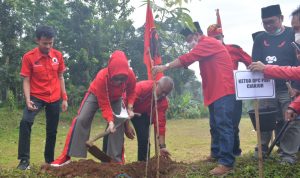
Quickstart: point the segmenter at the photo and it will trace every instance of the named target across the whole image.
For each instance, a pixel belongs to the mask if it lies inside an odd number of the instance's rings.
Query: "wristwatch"
[[[164,65],[166,66],[164,67],[169,68],[170,63],[168,63]]]

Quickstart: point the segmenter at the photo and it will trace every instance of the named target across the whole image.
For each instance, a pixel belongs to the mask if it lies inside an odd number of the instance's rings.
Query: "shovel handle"
[[[281,138],[283,134],[287,128],[290,122],[291,121],[287,121],[283,126],[282,128],[275,139],[272,143],[266,155],[269,156],[272,151],[274,147]]]
[[[92,139],[87,141],[86,144],[87,145],[91,147],[92,145],[93,147],[93,142],[94,142],[99,139],[111,133],[109,132],[111,131],[107,130],[103,132],[98,134],[93,138]],[[122,125],[127,119],[126,118],[124,122],[121,122],[115,126],[115,130],[116,129]]]
[[[93,138],[92,139],[87,141],[86,143],[88,146],[92,146],[94,144],[92,143],[99,139],[109,134],[111,132],[107,130],[103,132],[98,134]]]
[[[141,117],[141,113],[134,113],[135,116]]]

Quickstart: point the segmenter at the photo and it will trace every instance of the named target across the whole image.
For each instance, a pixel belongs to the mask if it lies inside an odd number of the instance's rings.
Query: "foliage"
[[[164,0],[166,4],[166,6],[171,7],[175,5],[178,5],[180,6],[184,3],[182,2],[188,3],[192,1],[193,0]]]
[[[203,106],[203,104],[198,101],[192,100],[192,95],[189,93],[187,92],[181,95],[178,95],[170,99],[168,112],[167,113],[167,118],[174,119],[178,119],[183,118],[187,119],[206,118],[208,117],[208,110],[207,108]]]
[[[134,9],[128,5],[129,1],[109,0],[98,1],[90,0],[78,0],[66,1],[60,0],[48,1],[30,0],[18,1],[4,0],[0,2],[0,12],[1,16],[0,23],[0,61],[2,65],[0,67],[0,85],[2,86],[0,90],[0,100],[4,102],[9,99],[7,94],[10,90],[19,104],[23,99],[22,81],[19,75],[22,55],[36,46],[34,42],[34,35],[36,27],[40,25],[51,25],[56,29],[55,48],[63,52],[66,65],[68,70],[65,74],[66,87],[70,100],[70,106],[77,108],[81,101],[90,83],[101,68],[105,67],[112,51],[117,49],[124,50],[131,62],[131,66],[134,70],[139,80],[143,80],[147,79],[145,67],[143,63],[143,41],[144,27],[135,29],[132,22],[128,17]],[[164,63],[169,62],[181,54],[187,52],[182,38],[178,33],[184,24],[191,24],[192,20],[188,14],[188,10],[184,8],[177,8],[179,0],[174,3],[167,1],[165,7],[160,7],[152,4],[155,16],[157,28],[160,35],[161,48],[161,53]],[[195,80],[193,71],[189,70],[174,70],[165,74],[172,76],[176,84],[175,89],[177,95],[183,93],[184,87],[187,82]]]
[[[7,104],[10,112],[12,112],[16,110],[16,100],[14,95],[12,91],[10,89],[8,92],[8,97]]]

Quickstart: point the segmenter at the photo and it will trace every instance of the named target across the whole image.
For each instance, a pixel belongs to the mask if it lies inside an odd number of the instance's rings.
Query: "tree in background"
[[[57,35],[54,46],[64,53],[66,64],[69,70],[65,73],[66,83],[71,105],[79,105],[84,93],[92,80],[100,69],[107,65],[107,61],[112,51],[119,49],[125,51],[139,80],[143,80],[147,79],[146,72],[146,68],[143,62],[143,40],[144,26],[135,30],[132,20],[128,19],[133,10],[128,4],[130,0],[70,0],[66,1],[62,0],[25,0],[21,1],[3,0],[0,3],[0,63],[1,61],[0,71],[1,101],[7,101],[7,94],[10,90],[18,101],[22,101],[23,92],[21,79],[19,73],[21,63],[21,59],[24,53],[32,48],[36,45],[34,41],[36,27],[40,25],[49,25],[54,27],[57,31]],[[187,51],[184,45],[184,40],[178,33],[183,25],[191,24],[192,20],[188,14],[188,10],[168,3],[168,8],[160,7],[152,4],[154,10],[158,33],[160,34],[161,54],[164,64],[172,60],[177,56]],[[196,89],[200,93],[200,86],[196,85],[196,79],[192,70],[175,70],[167,73],[175,80],[175,91],[172,95],[172,97],[178,96],[187,91],[186,83],[194,83],[188,86],[194,99]]]

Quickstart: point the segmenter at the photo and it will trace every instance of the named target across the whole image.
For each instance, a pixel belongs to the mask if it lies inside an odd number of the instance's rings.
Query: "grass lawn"
[[[207,119],[187,119],[185,120],[167,120],[167,139],[166,143],[168,148],[172,155],[172,159],[178,162],[184,162],[194,166],[196,165],[196,168],[191,168],[191,172],[186,177],[207,177],[207,171],[215,166],[201,162],[209,154],[210,142],[209,124]],[[1,176],[1,171],[6,172],[14,172],[18,162],[17,158],[19,122],[22,116],[22,111],[10,112],[5,108],[0,108],[0,178]],[[251,122],[249,118],[243,118],[240,125],[240,130],[241,147],[243,151],[243,156],[237,160],[237,167],[241,167],[241,171],[245,171],[246,173],[257,172],[257,162],[252,160],[251,156],[256,142],[256,132],[254,132]],[[39,166],[44,163],[44,158],[43,156],[45,140],[45,126],[44,113],[42,112],[38,114],[38,115],[32,128],[31,147],[31,164]],[[74,115],[69,113],[67,114],[63,114],[59,127],[57,137],[55,156],[59,155],[63,148],[66,135],[68,131],[71,120]],[[125,143],[126,162],[131,162],[136,161],[137,155],[137,145],[136,140],[129,140],[127,139]],[[100,120],[100,116],[98,113],[94,120],[91,136],[99,132],[103,131],[105,126],[104,122]],[[275,173],[272,173],[273,177],[277,176],[276,171],[291,171],[287,168],[283,170],[278,170],[277,163],[272,161],[268,164],[267,160],[267,166],[269,171],[273,170]],[[295,173],[300,176],[300,165],[298,164],[293,169],[293,176]],[[96,142],[100,149],[102,144],[102,139]],[[153,143],[151,153],[154,154]],[[247,177],[243,172],[239,172],[244,176]],[[94,159],[90,154],[88,158]]]

